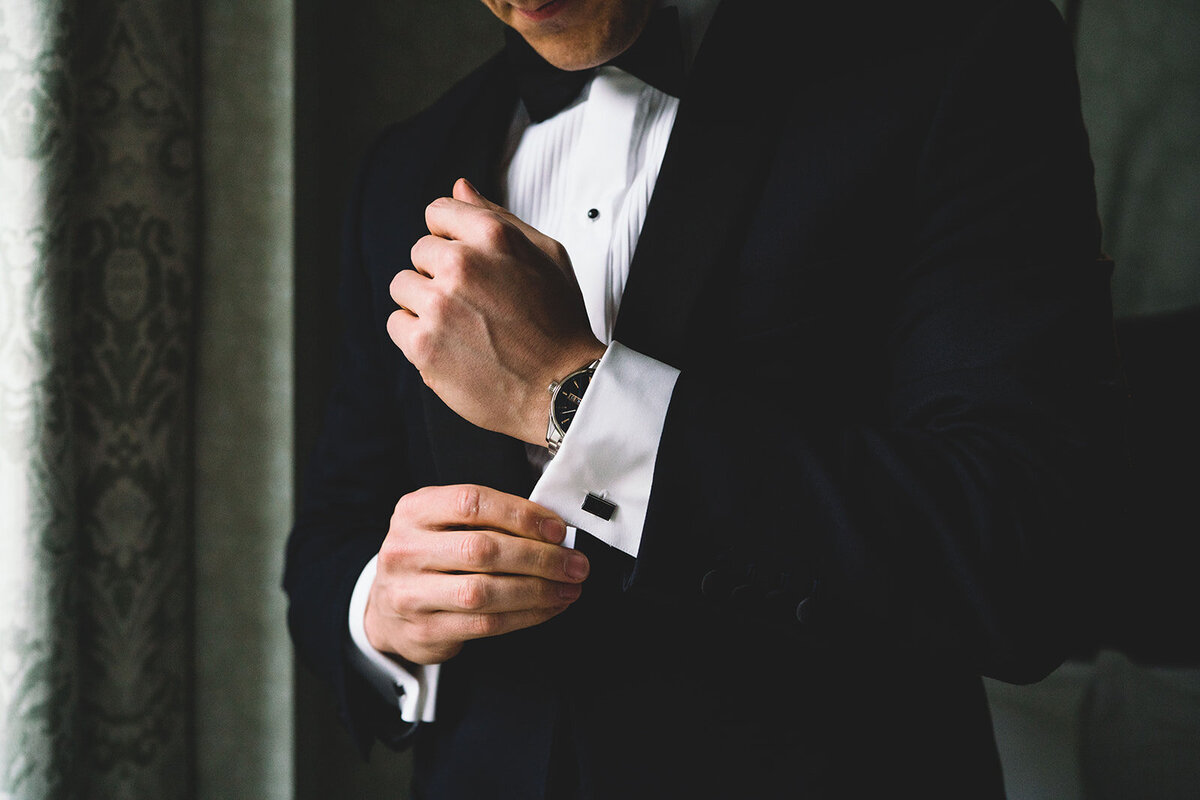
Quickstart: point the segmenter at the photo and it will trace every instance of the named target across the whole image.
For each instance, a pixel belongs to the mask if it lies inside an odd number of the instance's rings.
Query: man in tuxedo
[[[1094,189],[1069,45],[1054,7],[1043,0],[922,0],[903,4],[621,0],[483,1],[509,28],[509,46],[420,116],[385,132],[366,161],[348,217],[341,301],[347,327],[340,374],[288,551],[289,620],[299,652],[332,687],[356,740],[416,745],[416,794],[426,797],[863,797],[885,793],[1000,798],[1004,794],[979,675],[1035,681],[1059,664],[1080,625],[1081,545],[1103,525],[1119,452],[1107,265],[1099,257]]]

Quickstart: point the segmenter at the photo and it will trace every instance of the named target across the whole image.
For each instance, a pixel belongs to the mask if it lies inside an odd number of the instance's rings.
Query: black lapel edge
[[[762,8],[748,9],[738,2],[723,2],[718,9],[697,58],[679,110],[631,266],[613,337],[631,348],[677,367],[682,366],[697,300],[713,278],[720,264],[732,258],[754,208],[754,192],[764,184],[785,100],[763,75],[795,75],[795,65],[784,67],[785,56],[794,57],[797,43],[789,45],[779,26],[762,26]]]

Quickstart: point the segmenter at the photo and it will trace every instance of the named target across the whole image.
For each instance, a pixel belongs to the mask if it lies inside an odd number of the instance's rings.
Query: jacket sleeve
[[[872,382],[871,412],[850,417],[817,396],[837,397],[841,387],[822,385],[805,364],[786,360],[729,373],[688,363],[677,382],[663,432],[639,557],[628,590],[702,603],[793,636],[870,650],[875,657],[933,659],[1013,682],[1036,681],[1058,665],[1081,631],[1088,576],[1083,553],[1112,517],[1123,458],[1119,418],[1125,397],[1117,377],[1108,286],[1111,266],[1100,257],[1092,172],[1070,45],[1051,4],[1000,2],[957,52],[917,163],[911,199],[912,235],[894,264],[875,267],[886,299],[871,327],[883,365]],[[796,325],[796,336],[816,334]]]
[[[342,277],[338,294],[343,330],[336,380],[328,401],[323,427],[304,479],[297,519],[288,541],[284,585],[289,598],[288,624],[298,656],[333,692],[340,717],[364,754],[375,737],[394,747],[405,745],[416,726],[401,721],[397,703],[386,703],[349,658],[353,648],[347,623],[349,604],[355,584],[365,565],[375,556],[386,534],[395,502],[414,487],[406,459],[406,444],[394,387],[388,384],[386,337],[376,332],[371,287],[360,252],[358,228],[364,183],[371,167],[368,157],[348,210],[344,231]]]

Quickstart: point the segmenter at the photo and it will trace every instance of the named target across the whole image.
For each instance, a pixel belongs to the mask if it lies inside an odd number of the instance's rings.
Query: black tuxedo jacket
[[[1028,682],[1054,669],[1073,640],[1081,591],[1079,545],[1102,525],[1112,493],[1118,408],[1106,263],[1099,260],[1095,196],[1070,47],[1056,11],[1047,0],[926,0],[848,4],[771,1],[722,4],[695,62],[634,258],[615,333],[619,342],[682,369],[663,431],[640,557],[635,561],[584,538],[594,569],[579,603],[555,620],[528,631],[473,643],[443,667],[436,721],[409,732],[345,662],[347,598],[363,565],[378,549],[397,498],[422,485],[471,482],[526,495],[534,481],[520,443],[473,427],[444,407],[387,337],[388,283],[424,230],[423,208],[464,175],[488,192],[496,183],[498,151],[518,99],[505,61],[491,60],[421,116],[386,132],[366,162],[348,219],[342,298],[347,330],[341,372],[288,551],[290,622],[299,653],[330,683],[357,740],[416,741],[416,792],[430,798],[1003,796],[980,674]]]

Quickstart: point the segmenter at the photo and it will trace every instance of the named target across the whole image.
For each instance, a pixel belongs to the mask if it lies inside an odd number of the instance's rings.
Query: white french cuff
[[[377,555],[366,564],[355,585],[349,606],[349,631],[355,647],[351,649],[351,654],[356,656],[356,665],[375,690],[390,701],[398,702],[401,718],[407,722],[430,722],[434,721],[440,665],[412,665],[407,667],[372,647],[366,636],[364,620],[368,597],[376,573]]]
[[[634,557],[638,554],[652,484],[657,453],[669,404],[680,371],[613,341],[602,358],[562,444],[536,484],[530,499],[559,514],[567,523]]]

